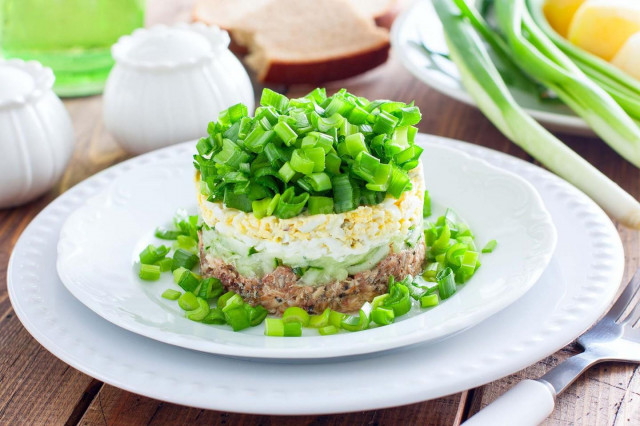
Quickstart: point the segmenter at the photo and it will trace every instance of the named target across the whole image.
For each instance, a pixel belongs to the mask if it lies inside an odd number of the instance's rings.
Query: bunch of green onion
[[[201,192],[210,201],[223,201],[225,206],[252,213],[259,218],[273,215],[279,218],[291,218],[306,211],[309,215],[347,212],[361,205],[378,204],[389,194],[397,199],[412,186],[407,172],[416,167],[423,149],[413,143],[421,116],[418,108],[412,104],[380,100],[371,102],[342,90],[328,98],[324,89],[315,89],[303,98],[291,99],[265,88],[254,117],[249,117],[247,108],[239,103],[220,113],[217,122],[210,123],[208,129],[209,136],[198,141],[194,164],[200,174]]]
[[[494,0],[499,31],[492,28],[469,0],[433,0],[434,5],[442,23],[451,58],[458,67],[463,84],[483,112],[502,133],[547,167],[585,192],[620,222],[631,227],[640,228],[640,205],[635,199],[532,119],[515,101],[508,89],[505,80],[512,77],[529,77],[550,89],[589,124],[599,136],[621,155],[635,165],[640,167],[640,128],[636,120],[640,117],[640,84],[604,62],[564,41],[549,28],[539,10],[539,0]]]

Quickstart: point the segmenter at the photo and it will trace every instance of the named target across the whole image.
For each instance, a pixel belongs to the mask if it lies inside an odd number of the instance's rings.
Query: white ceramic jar
[[[52,187],[62,175],[73,151],[74,138],[72,124],[68,113],[59,98],[53,93],[52,88],[55,79],[52,71],[35,61],[25,62],[21,60],[0,60],[0,208],[16,206],[27,202],[42,194]]]
[[[106,128],[127,151],[141,153],[179,142],[198,138],[205,135],[208,123],[215,120],[219,112],[235,104],[242,102],[252,110],[254,105],[253,89],[249,78],[241,63],[228,49],[230,39],[228,33],[216,27],[197,24],[179,24],[173,27],[159,26],[134,31],[132,35],[121,37],[111,50],[116,63],[107,81],[104,93],[104,120]]]

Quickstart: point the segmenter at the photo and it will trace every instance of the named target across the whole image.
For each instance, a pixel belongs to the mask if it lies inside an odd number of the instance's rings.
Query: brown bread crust
[[[386,62],[389,55],[389,43],[385,43],[370,50],[357,52],[353,55],[307,62],[279,62],[275,60],[271,61],[264,72],[258,77],[262,82],[285,84],[297,84],[301,83],[316,84],[324,82],[345,79],[362,73],[378,66]]]

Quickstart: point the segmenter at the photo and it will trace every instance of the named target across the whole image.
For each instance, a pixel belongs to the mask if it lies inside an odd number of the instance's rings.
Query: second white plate
[[[392,29],[391,40],[394,50],[403,64],[413,75],[432,88],[450,97],[470,105],[475,105],[474,101],[464,88],[461,82],[457,68],[454,63],[436,54],[430,54],[420,47],[423,42],[434,52],[445,53],[449,51],[445,41],[442,26],[430,0],[417,1],[396,20]],[[532,117],[551,130],[580,135],[594,136],[593,132],[586,122],[572,112],[566,105],[559,103],[542,102],[538,97],[530,93],[510,87],[513,96],[518,102]]]
[[[170,273],[158,282],[143,282],[137,276],[137,255],[149,242],[162,243],[153,239],[154,228],[168,221],[178,209],[194,207],[193,167],[190,160],[194,143],[187,143],[143,156],[134,167],[117,165],[112,170],[127,167],[106,189],[96,194],[69,217],[62,230],[58,247],[58,273],[65,286],[83,303],[105,319],[128,330],[170,344],[217,354],[262,358],[323,358],[364,354],[443,338],[476,324],[517,300],[535,283],[551,259],[556,242],[556,232],[550,216],[536,191],[528,182],[514,174],[492,166],[461,151],[426,142],[423,157],[426,184],[432,197],[441,206],[450,207],[467,220],[481,247],[490,239],[499,240],[499,249],[481,258],[483,265],[469,283],[461,287],[456,294],[433,309],[421,311],[417,308],[394,324],[357,333],[343,333],[332,336],[319,336],[315,330],[307,330],[301,339],[265,337],[261,326],[234,333],[229,327],[206,325],[188,320],[176,303],[161,298],[161,292],[172,285]]]

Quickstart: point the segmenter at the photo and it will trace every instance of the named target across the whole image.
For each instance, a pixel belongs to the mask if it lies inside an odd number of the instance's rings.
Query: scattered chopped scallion
[[[170,271],[173,263],[173,260],[170,258],[164,258],[160,260],[155,262],[155,265],[159,266],[161,272],[165,272]]]
[[[172,266],[171,270],[175,270],[181,267],[183,267],[190,270],[198,263],[199,259],[198,255],[184,249],[179,249],[174,252]]]
[[[264,335],[274,337],[280,337],[284,336],[284,323],[282,319],[276,318],[266,318],[265,321]]]
[[[393,323],[395,316],[393,309],[382,307],[378,307],[372,311],[371,316],[372,321],[379,325],[387,325]]]
[[[438,295],[434,293],[432,294],[425,295],[420,298],[420,305],[422,308],[426,308],[431,307],[438,305],[439,302]]]
[[[140,267],[139,276],[142,280],[149,281],[155,281],[159,279],[161,274],[160,266],[155,265],[141,264]]]
[[[495,249],[497,245],[497,241],[495,240],[491,240],[483,247],[482,252],[483,253],[492,253],[494,249]]]
[[[325,326],[318,329],[319,334],[324,336],[327,335],[331,335],[336,334],[339,332],[339,328],[333,325],[327,325],[329,326]]]
[[[282,320],[286,323],[293,322],[298,322],[306,327],[309,324],[310,318],[309,314],[303,309],[298,307],[293,306],[287,308],[284,312],[282,316]]]
[[[172,289],[166,289],[161,295],[161,297],[165,298],[165,299],[174,301],[178,299],[181,295],[182,293],[179,291]]]
[[[310,315],[309,320],[308,327],[315,328],[321,328],[326,327],[329,323],[329,319],[331,311],[328,307],[322,314],[316,315]]]
[[[139,255],[140,263],[147,265],[154,265],[154,263],[162,259],[169,253],[170,249],[164,245],[157,247],[153,245],[148,245]]]
[[[198,304],[198,308],[194,310],[190,311],[186,314],[187,318],[194,321],[201,321],[209,314],[210,310],[209,305],[207,301],[201,298],[197,297],[196,299]]]
[[[178,303],[181,308],[186,311],[191,311],[197,309],[199,305],[197,298],[192,292],[187,291],[181,295],[178,299]]]

